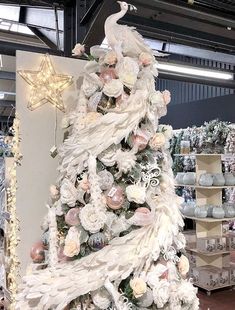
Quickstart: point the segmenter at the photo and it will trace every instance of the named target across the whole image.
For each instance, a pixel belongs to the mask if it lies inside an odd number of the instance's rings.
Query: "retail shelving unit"
[[[197,206],[210,205],[222,205],[222,191],[224,188],[235,187],[233,186],[214,186],[206,187],[198,185],[199,178],[201,174],[206,173],[221,173],[222,169],[222,154],[176,154],[176,156],[191,156],[195,157],[196,163],[196,185],[189,185],[177,184],[176,187],[182,186],[195,188],[196,196],[196,202]],[[201,267],[207,265],[216,267],[221,268],[225,267],[229,267],[230,263],[230,251],[220,251],[211,253],[199,251],[198,249],[194,248],[186,248],[186,250],[191,252],[196,253],[196,267]],[[203,218],[189,217],[185,217],[196,221],[196,237],[198,238],[223,236],[222,225],[223,221],[229,221],[235,219],[235,218],[225,218],[221,219],[209,218]],[[217,289],[228,286],[233,286],[230,284],[226,285],[212,288],[205,287],[198,284],[195,285],[207,290],[207,294],[210,295],[211,291]]]

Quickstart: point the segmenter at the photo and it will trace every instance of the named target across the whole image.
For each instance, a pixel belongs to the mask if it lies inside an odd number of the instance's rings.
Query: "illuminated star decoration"
[[[49,102],[63,112],[65,112],[65,108],[63,102],[62,96],[62,92],[69,86],[73,83],[73,77],[68,75],[58,74],[55,71],[51,62],[50,56],[48,54],[44,55],[44,56],[38,71],[24,70],[19,70],[18,72],[23,79],[31,86],[31,91],[28,106],[29,110],[34,110],[39,107],[48,102]]]

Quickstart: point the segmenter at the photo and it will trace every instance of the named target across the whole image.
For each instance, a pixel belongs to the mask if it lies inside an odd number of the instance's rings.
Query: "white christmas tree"
[[[115,309],[119,310],[136,309],[188,309],[193,310],[198,309],[197,291],[186,277],[189,267],[188,260],[182,253],[185,246],[185,240],[181,231],[184,225],[179,209],[181,199],[175,195],[171,158],[167,149],[172,130],[170,126],[157,125],[159,118],[166,114],[166,107],[170,100],[170,92],[155,91],[155,77],[157,76],[156,61],[152,51],[144,42],[143,38],[132,28],[117,24],[118,19],[125,15],[129,7],[136,9],[124,2],[119,2],[121,10],[107,19],[105,25],[106,38],[111,49],[105,51],[97,46],[90,49],[94,60],[87,64],[76,110],[70,117],[70,135],[60,149],[61,163],[59,168],[60,178],[57,187],[51,187],[52,200],[49,212],[49,252],[48,267],[43,270],[36,270],[23,278],[23,283],[17,298],[16,310],[36,309]],[[82,47],[78,44],[73,53],[79,54]]]

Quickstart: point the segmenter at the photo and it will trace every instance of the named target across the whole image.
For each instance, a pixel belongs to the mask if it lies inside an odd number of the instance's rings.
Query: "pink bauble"
[[[71,208],[67,213],[65,216],[65,221],[68,225],[75,226],[79,224],[80,223],[79,216],[80,208]]]
[[[145,214],[149,214],[150,212],[150,210],[148,208],[144,207],[140,207],[136,209],[135,212],[137,212]]]
[[[124,193],[122,188],[118,186],[113,186],[106,194],[106,202],[109,208],[113,209],[114,210],[120,209],[123,205],[124,201]]]
[[[60,246],[58,250],[58,261],[61,263],[63,263],[71,260],[71,258],[66,256],[64,253],[64,247],[62,246]]]
[[[107,68],[103,70],[100,75],[100,79],[101,79],[103,83],[106,83],[112,80],[112,79],[116,79],[117,77],[116,72],[114,68]]]
[[[143,136],[137,135],[132,135],[131,138],[131,143],[134,148],[135,146],[138,147],[138,150],[141,151],[145,149],[148,143],[147,138],[146,140]]]
[[[42,241],[39,241],[34,244],[33,245],[30,252],[30,255],[34,263],[42,263],[45,259],[45,249],[46,249]]]

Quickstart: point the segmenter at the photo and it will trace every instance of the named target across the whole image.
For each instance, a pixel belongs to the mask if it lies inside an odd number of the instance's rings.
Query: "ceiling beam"
[[[37,28],[36,27],[28,26],[29,29],[44,43],[51,49],[53,50],[57,50],[57,48],[56,44],[55,44],[44,34]]]
[[[138,7],[147,7],[145,6],[151,7],[155,12],[157,8],[165,12],[171,12],[176,15],[182,16],[186,16],[195,20],[199,20],[216,25],[220,25],[225,27],[229,26],[235,29],[235,20],[233,15],[229,15],[221,12],[218,14],[217,10],[212,10],[205,8],[201,8],[195,4],[192,6],[185,4],[181,1],[170,0],[166,1],[158,0],[146,0],[143,5],[143,1],[133,0],[132,3]]]
[[[83,41],[87,48],[87,50],[89,50],[91,46],[101,44],[105,36],[104,31],[104,24],[107,17],[114,13],[118,11],[119,6],[116,2],[115,0],[104,0],[99,8],[97,13],[96,14],[93,18],[92,22],[89,28]]]
[[[165,22],[160,21],[132,15],[129,14],[123,17],[121,23],[131,25],[137,27],[140,32],[144,35],[148,37],[160,39],[164,39],[170,42],[180,43],[191,46],[200,46],[206,48],[212,49],[215,51],[226,51],[230,53],[235,52],[235,38],[231,39],[219,36],[215,34],[210,34],[202,31],[186,28],[187,27],[177,25],[177,27],[169,21]]]
[[[7,80],[15,80],[16,76],[16,73],[15,72],[11,72],[3,71],[0,70],[0,79]]]

